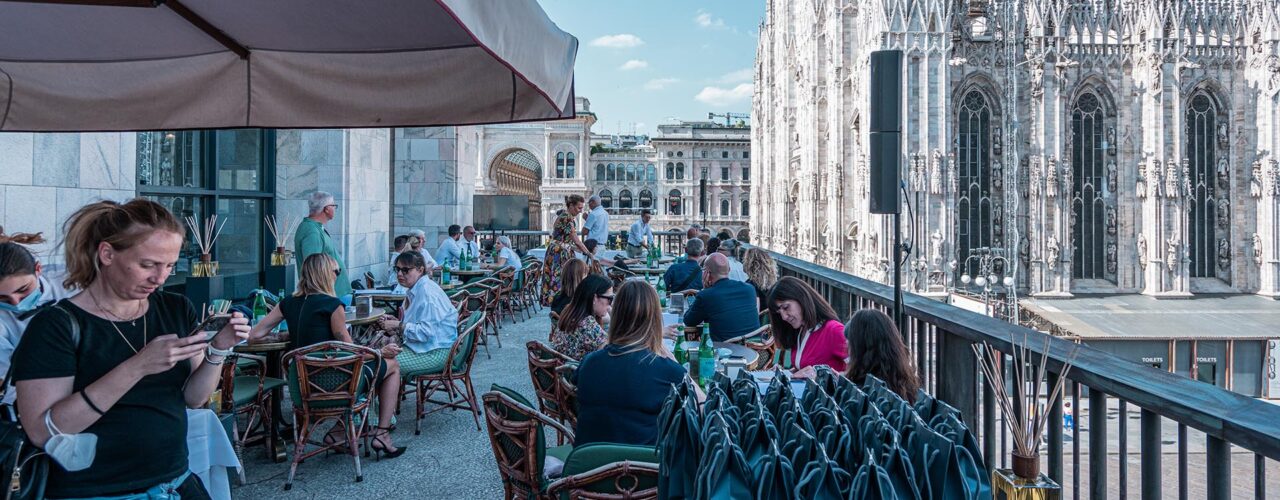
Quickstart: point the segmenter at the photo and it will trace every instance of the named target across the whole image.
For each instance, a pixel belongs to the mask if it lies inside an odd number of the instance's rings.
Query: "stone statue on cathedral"
[[[1252,236],[1252,243],[1253,257],[1255,264],[1260,266],[1263,261],[1262,239],[1259,233],[1255,232]]]
[[[1250,195],[1254,198],[1261,198],[1263,189],[1262,168],[1262,161],[1259,159],[1252,164],[1252,168],[1250,182]]]
[[[1055,158],[1051,156],[1047,159],[1045,171],[1046,178],[1045,189],[1045,196],[1049,198],[1056,198],[1058,191],[1058,173]]]
[[[1137,247],[1138,263],[1140,268],[1144,270],[1146,269],[1148,258],[1148,244],[1145,235],[1140,233],[1138,236]]]

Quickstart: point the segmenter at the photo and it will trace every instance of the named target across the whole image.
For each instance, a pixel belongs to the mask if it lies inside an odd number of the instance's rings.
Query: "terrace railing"
[[[1081,481],[1087,479],[1087,498],[1125,498],[1134,484],[1144,499],[1161,498],[1162,486],[1176,478],[1179,498],[1188,498],[1189,492],[1212,499],[1230,499],[1234,472],[1237,485],[1246,482],[1251,467],[1254,498],[1266,498],[1266,466],[1280,459],[1280,407],[1217,387],[1135,363],[1063,338],[1047,338],[1049,384],[1054,383],[1069,360],[1067,396],[1078,413],[1080,397],[1088,398],[1088,450],[1081,456],[1080,422],[1073,426],[1071,441],[1064,438],[1062,401],[1049,402],[1050,414],[1046,444],[1047,474],[1064,487],[1070,498],[1086,497]],[[972,346],[985,342],[1001,353],[1007,365],[1015,342],[1026,345],[1039,361],[1048,335],[913,294],[905,294],[905,341],[912,350],[924,388],[962,411],[969,427],[979,434],[987,464],[993,467],[1008,459],[1010,453],[992,391],[987,391]],[[820,292],[843,319],[862,308],[892,309],[892,287],[773,252],[781,275],[801,278]],[[1130,474],[1129,412],[1138,411],[1140,430],[1137,449],[1140,480],[1134,481]],[[1169,420],[1177,427],[1177,464],[1164,462],[1162,421]],[[1203,433],[1204,467],[1189,468],[1191,444],[1200,449],[1198,433]],[[1252,452],[1252,467],[1246,462],[1232,469],[1232,446]],[[1117,402],[1119,417],[1115,423],[1109,421],[1109,402]],[[1071,479],[1064,485],[1064,457],[1071,457]]]
[[[509,237],[514,245],[519,251],[523,252],[533,248],[545,247],[550,235],[550,231],[516,230],[497,230],[493,231],[480,231],[479,236],[480,241],[487,247],[494,238],[504,235]],[[663,252],[677,255],[683,253],[686,233],[678,231],[664,232],[655,231],[654,236]],[[611,230],[609,247],[612,248],[614,241],[619,241],[623,232]]]

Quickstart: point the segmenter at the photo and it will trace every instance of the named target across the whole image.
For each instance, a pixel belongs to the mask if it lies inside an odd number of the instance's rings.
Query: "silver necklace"
[[[132,343],[117,326],[115,321],[107,321],[136,355],[141,350],[135,346]],[[96,297],[92,292],[88,292],[95,305],[100,310],[119,320],[124,323],[126,320],[121,319],[113,313],[102,307]],[[145,314],[142,316],[143,324],[142,346],[145,347],[147,340],[147,323]],[[129,321],[131,325],[136,326],[136,317],[133,321]]]

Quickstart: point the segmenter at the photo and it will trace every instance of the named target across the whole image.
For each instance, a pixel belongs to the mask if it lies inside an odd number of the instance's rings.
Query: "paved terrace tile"
[[[393,437],[397,446],[408,446],[404,455],[394,459],[361,458],[365,481],[354,482],[354,465],[350,456],[331,454],[314,457],[299,465],[292,491],[284,491],[283,486],[288,474],[289,463],[271,463],[260,445],[245,449],[246,485],[236,487],[233,479],[232,497],[239,499],[382,498],[469,498],[484,499],[502,497],[502,485],[488,437],[483,413],[478,432],[470,412],[447,410],[423,418],[421,435],[415,436],[413,432],[414,395],[410,395],[403,405]],[[505,320],[501,332],[501,348],[489,337],[491,360],[481,346],[472,371],[473,381],[478,397],[496,383],[513,388],[532,400],[534,396],[527,363],[526,342],[534,339],[545,340],[551,327],[546,308],[529,319],[513,324]],[[291,418],[286,402],[286,421]]]

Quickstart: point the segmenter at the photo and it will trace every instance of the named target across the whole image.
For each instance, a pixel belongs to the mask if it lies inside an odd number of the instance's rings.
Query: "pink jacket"
[[[848,353],[847,340],[844,334],[844,325],[837,320],[829,320],[819,329],[811,334],[804,347],[804,351],[799,362],[795,358],[796,349],[792,351],[792,365],[796,370],[807,366],[826,365],[841,373],[845,371]]]

